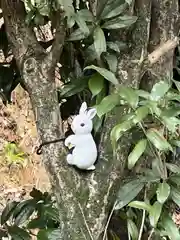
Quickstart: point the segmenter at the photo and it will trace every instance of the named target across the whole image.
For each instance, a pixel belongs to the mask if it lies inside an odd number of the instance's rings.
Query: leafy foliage
[[[59,219],[58,212],[55,205],[51,195],[50,196],[47,192],[43,193],[36,189],[33,189],[30,194],[31,198],[27,200],[23,200],[22,202],[17,202],[13,201],[8,203],[3,211],[1,215],[1,229],[0,234],[3,233],[5,238],[11,235],[12,239],[22,239],[26,240],[31,238],[34,234],[32,231],[34,229],[39,229],[37,235],[37,239],[57,239],[58,233]]]
[[[131,209],[135,209],[133,218],[129,219],[127,224],[129,235],[134,239],[138,239],[140,228],[136,224],[139,212],[142,210],[146,220],[142,220],[142,224],[151,229],[152,233],[158,237],[159,235],[163,236],[167,236],[171,239],[180,239],[180,234],[170,215],[165,214],[167,210],[171,206],[172,202],[180,206],[179,182],[180,176],[180,170],[176,163],[168,162],[173,160],[167,158],[169,153],[174,154],[179,146],[178,130],[180,125],[179,114],[179,99],[177,103],[173,99],[169,99],[169,93],[175,92],[165,80],[159,82],[153,86],[151,93],[140,90],[136,90],[129,87],[122,87],[117,90],[119,105],[125,105],[130,108],[130,113],[124,116],[117,125],[115,125],[111,132],[111,138],[114,149],[116,151],[116,146],[125,132],[130,131],[134,128],[139,128],[144,136],[135,145],[128,157],[127,162],[128,169],[132,169],[137,165],[141,168],[140,158],[145,156],[151,161],[146,169],[142,168],[142,175],[122,186],[119,191],[115,204],[115,209],[127,208],[127,215],[130,208]],[[104,109],[108,109],[108,104],[102,100],[100,104]],[[134,200],[137,198],[141,197],[144,190],[144,201]],[[111,110],[117,105],[115,104],[110,110]],[[152,122],[155,126],[152,128]],[[148,119],[152,121],[149,123]],[[146,216],[148,213],[148,219]]]
[[[8,164],[19,164],[23,165],[25,164],[26,154],[23,152],[21,150],[16,144],[17,143],[7,143],[4,147],[4,148],[1,154],[3,155],[5,159]]]

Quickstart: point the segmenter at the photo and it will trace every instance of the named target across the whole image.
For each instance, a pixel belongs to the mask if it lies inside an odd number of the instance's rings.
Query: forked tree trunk
[[[53,190],[57,198],[58,205],[61,224],[60,228],[61,232],[60,240],[102,239],[101,234],[105,225],[116,196],[116,192],[120,185],[123,176],[124,166],[126,162],[128,150],[131,142],[131,136],[122,139],[116,152],[116,156],[113,157],[109,134],[111,129],[124,113],[127,110],[123,108],[117,108],[112,114],[107,116],[104,126],[101,139],[99,159],[95,171],[88,173],[77,172],[75,169],[68,166],[65,159],[65,151],[62,144],[57,143],[43,147],[43,161],[52,184]],[[3,0],[1,3],[4,18],[9,40],[12,44],[13,52],[30,96],[35,115],[38,132],[41,141],[46,141],[56,139],[63,135],[54,78],[54,74],[55,66],[60,54],[64,37],[62,24],[59,29],[59,37],[54,46],[56,51],[46,54],[37,42],[33,33],[25,24],[25,15],[22,2],[19,0]],[[173,49],[163,56],[155,65],[151,66],[144,65],[142,59],[147,57],[158,45],[176,37],[179,29],[179,11],[178,0],[135,0],[130,13],[138,15],[138,21],[134,26],[132,32],[128,34],[128,40],[130,47],[124,54],[119,56],[118,72],[117,73],[120,84],[132,86],[137,88],[149,85],[151,86],[154,82],[165,77],[169,77],[172,73],[173,61]]]

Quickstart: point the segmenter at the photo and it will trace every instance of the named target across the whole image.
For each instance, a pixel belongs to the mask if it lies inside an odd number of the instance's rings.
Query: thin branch
[[[138,240],[141,240],[143,232],[144,224],[145,220],[146,210],[143,210],[143,213],[141,225],[139,233]]]
[[[151,239],[154,232],[154,228],[153,227],[148,238],[148,240],[150,240]]]
[[[78,203],[80,210],[84,220],[84,222],[88,231],[89,235],[91,239],[91,240],[95,240],[94,239],[92,235],[86,220],[85,216],[83,212],[83,210],[80,204],[81,203]]]
[[[108,219],[104,230],[103,240],[105,240],[106,239],[107,231],[110,221],[112,217],[112,215],[114,211],[116,204],[116,202],[115,202],[111,211]]]
[[[180,38],[176,37],[172,40],[169,40],[166,42],[162,44],[155,50],[150,54],[148,56],[148,60],[151,65],[156,63],[160,58],[161,57],[163,56],[170,51],[176,48],[176,47],[179,43],[179,39]]]
[[[146,210],[143,210],[142,221],[141,220],[141,225],[139,233],[138,240],[141,240],[143,232],[144,224],[145,222]],[[144,197],[144,201],[146,198],[146,190],[145,188]]]
[[[65,25],[64,12],[60,11],[59,10],[56,14],[56,30],[55,37],[54,41],[52,45],[52,49],[49,56],[50,56],[52,64],[55,65],[59,60],[60,56],[62,52],[65,39],[66,33]]]

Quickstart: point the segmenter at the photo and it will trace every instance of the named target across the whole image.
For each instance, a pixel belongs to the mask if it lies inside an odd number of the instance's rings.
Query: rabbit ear
[[[79,113],[80,114],[84,114],[86,112],[87,108],[87,103],[85,102],[83,102],[80,108]]]
[[[90,109],[87,113],[87,115],[89,119],[93,119],[95,116],[97,112],[95,108]]]

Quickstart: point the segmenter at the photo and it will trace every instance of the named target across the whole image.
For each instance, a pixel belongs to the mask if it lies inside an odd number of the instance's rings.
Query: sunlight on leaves
[[[128,168],[131,169],[132,169],[141,156],[144,152],[146,148],[147,144],[147,140],[145,139],[143,139],[139,141],[134,148],[130,154],[129,153],[128,160]]]

